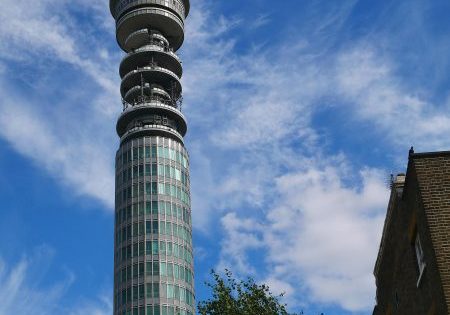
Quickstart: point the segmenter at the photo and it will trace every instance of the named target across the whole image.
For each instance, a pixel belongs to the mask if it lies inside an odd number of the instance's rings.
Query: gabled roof
[[[387,240],[388,231],[390,228],[391,222],[391,218],[393,214],[396,210],[398,206],[398,201],[402,194],[405,181],[405,174],[399,174],[394,178],[392,178],[391,187],[391,192],[388,204],[386,216],[383,229],[382,238],[380,244],[377,258],[374,269],[374,273],[375,277],[378,277],[378,273],[385,249]]]

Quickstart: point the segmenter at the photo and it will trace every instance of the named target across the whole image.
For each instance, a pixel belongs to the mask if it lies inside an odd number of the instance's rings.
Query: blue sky
[[[450,2],[442,0],[376,1],[307,1],[285,0],[281,3],[265,0],[228,1],[192,0],[192,10],[187,22],[186,41],[180,53],[184,63],[184,113],[190,122],[186,143],[190,151],[197,299],[208,296],[203,282],[208,279],[208,270],[229,268],[240,277],[251,276],[270,285],[275,292],[284,292],[291,311],[305,310],[310,314],[372,314],[375,289],[372,275],[388,198],[387,175],[405,170],[408,149],[413,144],[418,152],[450,149],[450,36]],[[0,17],[0,209],[0,315],[45,314],[94,315],[111,314],[113,250],[114,154],[118,144],[114,126],[121,109],[118,68],[122,54],[114,40],[114,24],[105,0],[7,0],[3,0]]]

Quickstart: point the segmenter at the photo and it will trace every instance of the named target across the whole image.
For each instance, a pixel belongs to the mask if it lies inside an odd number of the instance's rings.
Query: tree
[[[264,284],[256,284],[252,278],[242,281],[236,281],[230,271],[226,270],[223,278],[213,270],[211,272],[214,282],[205,284],[212,289],[212,298],[206,301],[199,302],[198,309],[200,315],[290,315],[286,310],[286,305],[280,303],[279,299],[283,294],[276,296],[271,293],[269,287]]]

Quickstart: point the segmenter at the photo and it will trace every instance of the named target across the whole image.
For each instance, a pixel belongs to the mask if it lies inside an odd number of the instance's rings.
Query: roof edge
[[[432,152],[428,152],[414,153],[409,154],[410,158],[422,158],[433,157],[446,156],[450,156],[450,151],[436,151]]]

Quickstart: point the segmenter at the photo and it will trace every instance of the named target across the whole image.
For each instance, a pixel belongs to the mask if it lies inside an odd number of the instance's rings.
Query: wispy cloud
[[[113,173],[114,139],[113,128],[104,128],[109,124],[113,125],[114,118],[120,108],[114,61],[118,56],[104,53],[105,49],[98,45],[95,35],[85,36],[77,23],[76,18],[70,13],[72,2],[41,0],[34,2],[32,7],[27,1],[7,1],[0,13],[0,58],[4,60],[7,70],[0,72],[1,89],[0,118],[2,125],[1,135],[19,152],[47,170],[52,175],[77,194],[95,197],[112,210],[114,199],[114,177]],[[89,8],[77,3],[76,10],[96,9],[100,4],[94,1]],[[88,94],[85,86],[86,82],[78,80],[81,75],[91,82]],[[70,82],[59,77],[66,77],[67,73],[72,73]],[[11,82],[21,82],[15,85]],[[65,71],[60,72],[59,67]]]
[[[239,218],[235,213],[227,213],[221,220],[222,225],[228,236],[224,238],[221,244],[222,248],[220,261],[217,267],[218,270],[223,270],[233,268],[234,272],[241,274],[253,274],[257,271],[255,269],[248,260],[246,253],[251,250],[261,249],[264,245],[263,241],[259,237],[259,233],[263,232],[263,226],[254,220],[252,219]]]
[[[415,143],[425,150],[438,150],[449,146],[450,142],[446,135],[450,130],[450,117],[447,112],[445,104],[433,104],[420,89],[411,89],[404,80],[396,75],[394,61],[388,57],[383,57],[376,48],[366,44],[361,44],[338,56],[336,63],[336,89],[342,98],[353,106],[352,111],[356,114],[354,118],[369,122],[379,129],[382,134],[389,134],[388,140],[393,144],[400,144],[404,146]]]
[[[28,157],[46,170],[57,179],[62,181],[65,185],[77,194],[96,197],[111,209],[113,205],[114,183],[112,172],[112,161],[106,154],[113,156],[114,152],[102,143],[101,139],[91,138],[93,134],[86,134],[78,130],[79,126],[78,121],[66,121],[59,124],[55,122],[51,123],[37,111],[32,108],[33,103],[29,104],[25,98],[8,96],[4,90],[0,89],[3,100],[0,104],[0,120],[1,128],[0,135],[9,141],[10,145],[20,153]],[[70,132],[70,128],[76,129]]]
[[[265,13],[267,14],[261,14],[256,17],[252,22],[251,20],[250,27],[252,29],[257,29],[271,22],[270,14]]]
[[[45,262],[52,254],[52,250],[46,247],[42,247],[36,250],[34,257],[29,258],[25,257],[14,266],[9,266],[2,260],[0,260],[0,298],[2,302],[0,305],[0,315],[6,315],[15,314],[19,315],[32,314],[32,313],[41,315],[54,314],[57,310],[55,302],[60,298],[72,281],[71,277],[47,289],[41,290],[37,289],[39,283],[30,281],[30,277],[35,277],[39,274],[30,274],[30,269],[34,268],[35,272],[40,266],[45,270]]]
[[[109,315],[113,313],[113,307],[111,298],[108,296],[101,296],[95,301],[89,300],[78,303],[78,305],[76,308],[72,309],[67,313],[70,315]]]
[[[273,275],[270,280],[280,292],[280,286],[285,285],[289,300],[298,304],[297,296],[306,296],[313,302],[336,304],[346,309],[355,310],[368,309],[373,303],[374,283],[371,273],[379,237],[386,198],[386,190],[381,176],[375,172],[363,171],[360,180],[354,181],[354,175],[344,173],[348,166],[344,163],[335,164],[341,158],[321,155],[320,139],[312,127],[310,116],[321,97],[328,96],[333,78],[324,77],[321,61],[310,65],[299,53],[296,64],[271,64],[268,58],[258,59],[258,67],[265,70],[255,70],[250,60],[240,59],[250,78],[263,78],[259,81],[246,79],[252,93],[228,88],[229,94],[234,96],[224,103],[233,106],[233,101],[238,105],[223,116],[229,122],[211,132],[218,134],[211,139],[211,146],[219,147],[234,158],[228,163],[221,160],[220,165],[229,165],[215,183],[217,206],[226,212],[238,209],[241,214],[227,213],[221,219],[224,235],[218,268],[231,267],[241,275],[250,273],[258,278],[262,269],[256,269],[251,258],[256,251],[267,257],[265,273]],[[347,264],[349,252],[353,258],[354,264]],[[291,89],[290,81],[300,82]],[[289,139],[296,139],[295,147]],[[347,287],[349,291],[344,292],[341,287]],[[344,185],[348,181],[352,182],[351,186]],[[363,189],[354,188],[362,184]],[[367,214],[372,210],[372,217]]]
[[[91,298],[81,301],[73,301],[76,299],[72,299],[70,305],[67,305],[67,295],[71,285],[76,281],[75,275],[69,272],[64,276],[62,280],[52,280],[57,278],[57,273],[53,268],[51,273],[49,269],[52,263],[55,253],[53,249],[44,245],[35,249],[28,255],[24,255],[20,261],[15,264],[9,264],[0,257],[0,298],[2,302],[0,304],[0,315],[26,315],[30,314],[41,315],[67,314],[74,315],[82,314],[85,315],[95,315],[112,314],[111,298],[102,297],[98,299]]]

